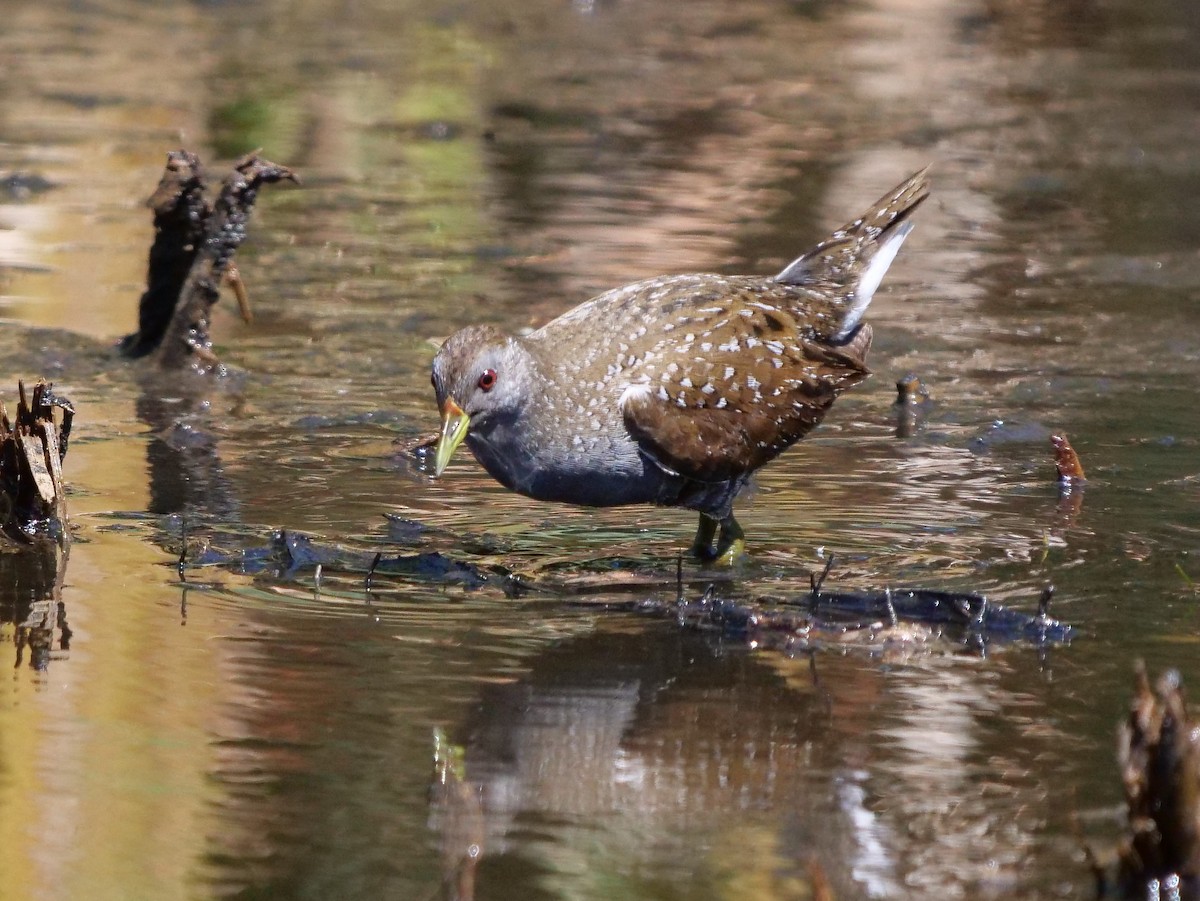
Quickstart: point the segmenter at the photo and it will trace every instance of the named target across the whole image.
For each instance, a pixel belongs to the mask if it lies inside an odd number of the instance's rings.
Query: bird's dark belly
[[[699,482],[668,471],[640,452],[607,460],[608,465],[600,467],[595,459],[543,459],[532,465],[526,465],[507,454],[494,454],[488,445],[480,442],[470,444],[474,455],[489,474],[507,488],[533,499],[596,507],[606,507],[641,504],[684,507],[721,518],[730,514],[733,500],[749,478],[749,474],[731,480],[718,482]]]
[[[663,488],[662,481],[622,474],[606,477],[599,477],[594,474],[562,472],[540,474],[527,486],[515,486],[515,490],[539,500],[557,501],[586,506],[604,507],[657,502]]]
[[[552,456],[548,458],[518,460],[510,453],[494,453],[488,443],[472,442],[469,435],[468,442],[476,458],[489,474],[507,488],[537,500],[554,501],[585,506],[604,507],[644,503],[673,505],[685,480],[662,469],[637,453],[589,457]]]

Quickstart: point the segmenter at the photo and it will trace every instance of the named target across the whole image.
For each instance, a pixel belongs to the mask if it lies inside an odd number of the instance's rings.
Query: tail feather
[[[842,298],[843,308],[839,329],[832,337],[837,342],[849,337],[861,320],[873,296],[913,225],[909,217],[929,195],[928,167],[911,176],[882,197],[858,218],[837,230],[827,239],[791,263],[775,277],[778,282],[791,285],[819,287],[834,292]]]

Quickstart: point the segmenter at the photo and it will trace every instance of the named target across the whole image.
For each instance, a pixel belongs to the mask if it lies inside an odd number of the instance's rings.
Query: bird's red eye
[[[477,383],[479,388],[485,392],[489,391],[495,386],[497,379],[497,373],[492,369],[486,369],[480,376]]]

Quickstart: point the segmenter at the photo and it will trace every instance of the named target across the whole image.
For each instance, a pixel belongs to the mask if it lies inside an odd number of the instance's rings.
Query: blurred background
[[[1111,844],[1122,822],[1112,742],[1136,657],[1196,684],[1200,477],[1195,387],[1200,372],[1200,5],[1159,0],[692,0],[427,0],[423,2],[0,2],[0,394],[12,408],[17,379],[50,378],[79,411],[66,467],[74,540],[61,580],[0,553],[0,634],[16,648],[12,678],[0,692],[0,894],[7,898],[793,899],[827,882],[838,898],[1091,898],[1078,833]],[[721,589],[745,600],[796,595],[835,552],[829,587],[970,589],[1030,611],[1046,582],[1058,587],[1053,612],[1081,629],[1070,648],[967,651],[943,640],[808,656],[754,648],[621,610],[617,576],[642,580],[641,596],[673,597],[674,555],[691,540],[692,513],[634,508],[594,511],[534,503],[504,492],[465,453],[434,483],[398,448],[436,427],[428,341],[475,321],[515,330],[538,325],[605,288],[668,271],[774,272],[913,171],[930,163],[934,192],[872,306],[874,378],[842,398],[813,436],[765,470],[740,511],[752,554]],[[265,189],[238,260],[257,318],[245,325],[228,299],[216,308],[217,353],[236,373],[193,396],[110,351],[134,326],[153,229],[146,205],[170,149],[199,152],[215,181],[248,150],[296,169],[304,186]],[[362,571],[279,570],[253,564],[275,528],[367,553],[440,553],[470,566],[589,581],[586,598],[549,590],[518,597],[421,572],[363,588]],[[21,624],[46,595],[61,601],[71,633],[31,654]],[[1090,477],[1085,493],[1059,498],[1048,437],[1068,433]],[[933,403],[914,412],[894,409],[894,381],[912,371],[929,387]],[[176,574],[186,520],[190,560],[224,562]]]

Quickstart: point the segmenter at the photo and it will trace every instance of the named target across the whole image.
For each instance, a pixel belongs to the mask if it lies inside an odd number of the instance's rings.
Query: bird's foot
[[[722,521],[702,513],[691,549],[694,556],[702,561],[725,565],[733,565],[745,552],[745,533],[732,515]],[[713,545],[714,536],[717,539],[715,549]]]

